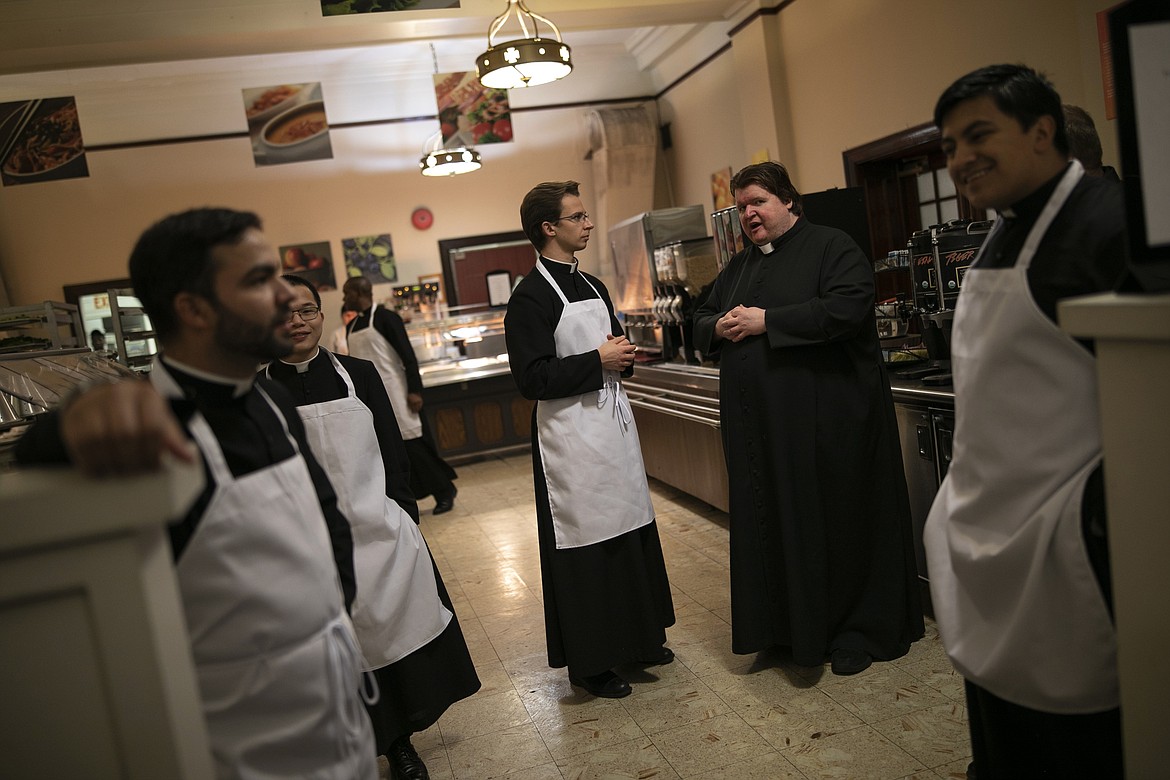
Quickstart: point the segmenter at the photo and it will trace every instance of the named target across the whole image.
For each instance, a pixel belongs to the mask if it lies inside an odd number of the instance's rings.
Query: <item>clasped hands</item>
[[[626,336],[615,336],[607,333],[607,341],[599,346],[598,350],[603,368],[620,372],[633,365],[637,348]]]
[[[734,342],[738,342],[749,336],[765,334],[766,328],[765,310],[761,308],[738,305],[717,320],[715,327],[715,336]]]

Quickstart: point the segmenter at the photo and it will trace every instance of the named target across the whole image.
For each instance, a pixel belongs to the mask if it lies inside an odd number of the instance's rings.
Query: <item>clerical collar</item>
[[[571,262],[567,262],[558,260],[542,255],[540,259],[563,266],[566,266],[570,274],[574,273],[578,271],[578,260],[574,257]]]
[[[773,243],[769,242],[762,245],[757,245],[758,249],[765,255],[770,255],[774,250]]]
[[[233,388],[232,393],[233,398],[241,397],[252,389],[255,377],[254,375],[241,379],[226,377],[195,368],[164,355],[159,357],[163,363],[175,369],[192,377],[209,383]]]
[[[1068,169],[1067,164],[1060,172],[1031,193],[1018,201],[999,211],[1000,215],[1007,219],[1013,219],[1022,218],[1033,223],[1047,204],[1053,193]]]
[[[309,369],[311,363],[317,358],[320,353],[320,347],[318,346],[311,357],[304,361],[298,362],[289,361],[281,359],[280,362],[286,365],[294,367],[298,373],[306,373]]]

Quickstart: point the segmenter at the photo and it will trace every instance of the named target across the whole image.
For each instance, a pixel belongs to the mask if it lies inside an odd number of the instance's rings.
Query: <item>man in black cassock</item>
[[[619,376],[631,374],[636,347],[623,335],[606,288],[597,278],[580,271],[574,253],[586,247],[593,225],[584,209],[576,181],[543,183],[528,193],[519,209],[525,233],[540,254],[537,264],[511,295],[504,324],[512,374],[523,396],[538,401],[533,412],[533,465],[548,658],[551,668],[568,667],[570,682],[599,697],[620,698],[632,692],[628,682],[612,670],[625,663],[664,664],[673,660],[673,652],[664,646],[666,628],[674,623],[673,604],[633,418]]]
[[[420,512],[410,489],[410,464],[394,414],[377,369],[371,362],[349,356],[332,354],[320,347],[324,324],[320,295],[310,281],[288,273],[282,278],[293,287],[291,336],[294,346],[292,353],[272,362],[260,373],[287,388],[298,407],[317,456],[330,479],[354,530],[359,606],[354,609],[354,624],[367,664],[378,683],[380,699],[365,706],[373,725],[377,754],[386,756],[395,780],[426,780],[430,774],[411,742],[411,735],[431,727],[454,702],[471,696],[481,687],[453,606],[421,533],[406,526],[417,526]],[[385,485],[375,486],[368,477],[379,469],[360,466],[380,456]],[[433,618],[440,602],[451,617],[436,636]],[[409,600],[424,619],[398,617]],[[413,650],[391,649],[388,637],[404,641]],[[381,552],[405,544],[407,552],[388,557]],[[379,506],[372,499],[379,490],[391,501]],[[370,544],[373,559],[368,562],[362,544]],[[383,605],[362,612],[366,604]]]
[[[167,217],[142,233],[130,257],[130,277],[163,347],[146,382],[133,379],[83,390],[43,417],[17,442],[16,457],[21,463],[70,462],[92,476],[115,476],[158,469],[163,451],[189,462],[201,458],[206,478],[204,491],[168,527],[182,605],[218,777],[310,777],[344,779],[377,777],[372,733],[358,696],[361,657],[346,613],[355,599],[353,542],[348,521],[339,509],[331,483],[312,454],[294,405],[280,386],[254,376],[258,364],[291,351],[288,324],[289,287],[280,279],[280,257],[264,237],[257,215],[225,209],[196,209]]]
[[[440,515],[452,510],[457,492],[453,480],[457,478],[455,470],[440,456],[421,412],[423,405],[423,386],[417,360],[401,317],[395,312],[374,304],[371,282],[363,277],[350,277],[343,286],[345,308],[358,314],[347,326],[347,347],[350,355],[372,362],[377,369],[390,399],[411,464],[411,489],[416,499],[433,495],[436,502],[431,514]]]
[[[746,654],[777,646],[788,648],[800,665],[819,666],[830,656],[834,674],[854,674],[867,668],[873,659],[900,658],[924,631],[913,548],[910,510],[890,387],[881,359],[874,314],[874,285],[871,265],[855,242],[842,231],[809,223],[802,215],[801,199],[782,164],[767,162],[743,168],[731,181],[743,230],[753,244],[730,260],[695,317],[695,342],[705,354],[719,353],[721,418],[729,480],[733,651]]]

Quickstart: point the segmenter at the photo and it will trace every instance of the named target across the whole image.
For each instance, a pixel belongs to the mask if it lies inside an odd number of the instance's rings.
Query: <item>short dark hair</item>
[[[544,182],[531,189],[524,198],[520,207],[520,214],[523,231],[537,251],[542,251],[547,242],[542,230],[543,222],[554,222],[561,216],[560,212],[563,198],[567,195],[579,196],[579,183],[571,180],[562,182]]]
[[[321,304],[321,298],[319,292],[314,284],[308,280],[300,276],[292,274],[284,274],[281,278],[291,285],[304,287],[310,291],[317,306],[320,308]]]
[[[216,246],[237,244],[248,229],[262,229],[262,224],[257,214],[222,208],[199,208],[167,216],[147,229],[139,238],[130,255],[129,268],[133,288],[160,339],[164,339],[176,332],[178,325],[173,306],[175,297],[182,292],[194,293],[215,302],[214,285],[215,270],[211,255]]]
[[[343,284],[343,292],[346,288],[355,289],[362,296],[372,295],[372,284],[368,278],[364,276],[350,276]]]
[[[1061,99],[1050,81],[1042,74],[1022,64],[997,64],[976,70],[958,79],[943,92],[936,104],[933,117],[935,125],[941,128],[945,116],[960,103],[985,95],[990,96],[999,110],[1016,120],[1025,131],[1031,128],[1041,116],[1050,115],[1055,123],[1054,147],[1066,157],[1069,153],[1069,145]]]
[[[795,187],[784,165],[777,162],[768,161],[746,166],[733,176],[731,183],[732,193],[753,184],[759,186],[782,200],[791,202],[790,210],[793,215],[800,216],[803,210],[801,196]]]
[[[1069,155],[1081,161],[1086,170],[1092,171],[1102,168],[1102,145],[1091,115],[1084,109],[1078,106],[1066,104],[1062,106],[1069,145]]]

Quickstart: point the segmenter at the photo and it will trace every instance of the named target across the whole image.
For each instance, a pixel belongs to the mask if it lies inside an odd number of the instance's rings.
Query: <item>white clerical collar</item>
[[[320,352],[320,347],[318,346],[314,351],[313,355],[305,361],[299,362],[288,361],[283,359],[280,360],[281,363],[294,367],[298,374],[307,372],[312,361],[316,359]]]
[[[541,255],[541,258],[550,262],[568,266],[570,266],[569,273],[573,273],[578,271],[578,260],[574,257],[571,262],[569,262],[558,260]]]
[[[254,375],[242,379],[227,377],[198,369],[167,356],[161,356],[162,362],[198,379],[217,384],[234,387],[232,397],[237,398],[245,394],[252,389],[255,377]]]
[[[769,242],[761,245],[757,245],[761,252],[766,255],[773,253],[774,249],[773,243]]]

